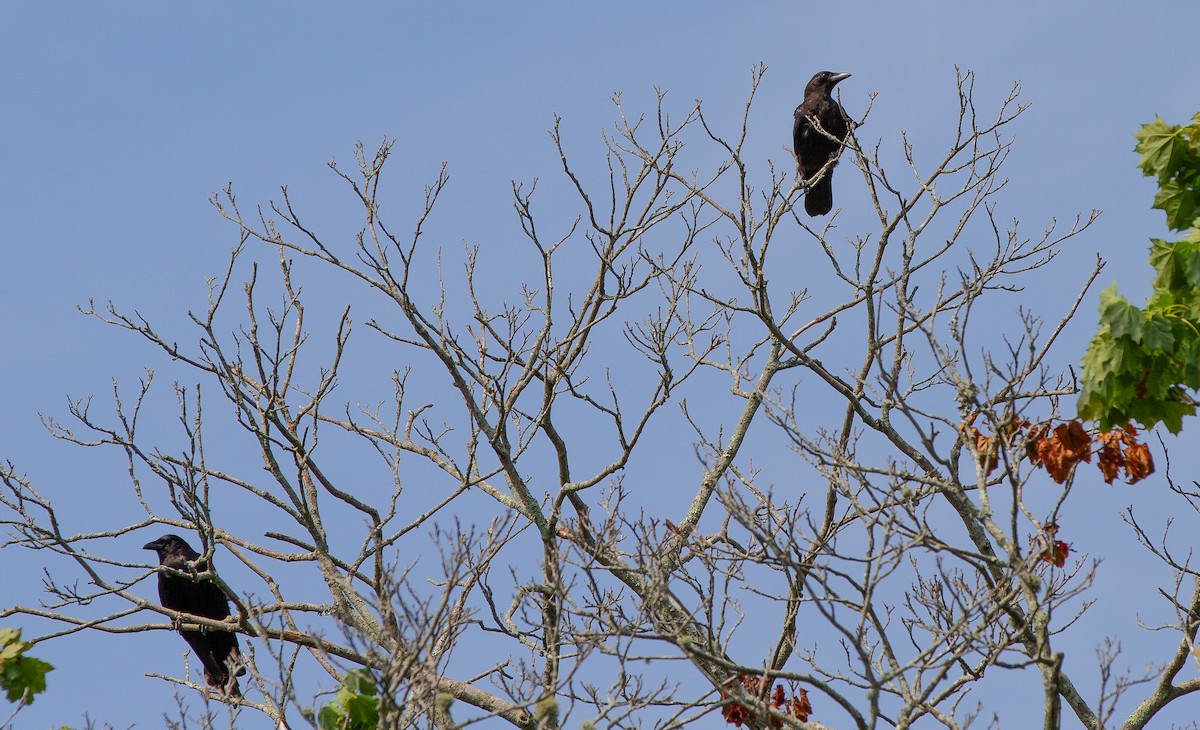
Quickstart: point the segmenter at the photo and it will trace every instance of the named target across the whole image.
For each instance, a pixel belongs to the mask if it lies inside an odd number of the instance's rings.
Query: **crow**
[[[198,629],[180,629],[179,632],[195,652],[203,666],[206,684],[232,697],[242,696],[235,676],[243,676],[246,672],[235,633],[226,630],[202,628]],[[227,597],[217,585],[208,579],[198,580],[160,570],[158,577],[158,587],[161,604],[166,608],[210,619],[221,620],[231,616]],[[177,535],[168,534],[144,545],[144,549],[156,551],[161,566],[189,573],[205,571],[208,567],[205,563],[195,563],[201,556]]]
[[[823,71],[814,75],[805,88],[803,102],[795,109],[793,130],[794,146],[802,182],[807,189],[805,196],[805,209],[810,217],[828,214],[833,207],[831,159],[835,161],[849,133],[850,121],[841,106],[831,95],[834,86],[852,74]],[[818,175],[827,164],[824,174]]]

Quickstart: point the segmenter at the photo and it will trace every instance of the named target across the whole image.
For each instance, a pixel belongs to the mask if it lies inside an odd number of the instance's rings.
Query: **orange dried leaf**
[[[735,686],[732,679],[721,694],[724,704],[721,709],[722,717],[729,723],[738,727],[748,723],[752,715],[751,709],[737,701],[731,700],[731,697],[738,693],[734,690]],[[735,680],[742,685],[744,693],[757,696],[762,688],[762,682],[761,678],[744,675],[739,675]]]
[[[1129,446],[1125,452],[1125,465],[1128,484],[1133,484],[1148,476],[1154,472],[1154,466],[1148,446],[1140,443],[1136,443]]]
[[[735,702],[729,702],[721,708],[722,717],[728,723],[740,727],[748,721],[750,716],[750,711],[744,706]]]
[[[1069,545],[1065,542],[1060,540],[1055,540],[1041,553],[1041,559],[1059,568],[1063,567],[1070,551]]]
[[[771,706],[777,709],[780,709],[784,707],[786,703],[786,696],[782,686],[776,685],[771,697]]]
[[[1036,445],[1037,460],[1035,463],[1042,465],[1054,481],[1061,484],[1065,481],[1073,462],[1065,458],[1061,442],[1055,437],[1041,438]]]
[[[720,710],[723,718],[726,722],[734,725],[740,727],[748,721],[750,717],[750,712],[748,708],[741,704],[735,701],[730,701],[732,683],[731,681],[721,693],[722,698],[725,703]],[[745,677],[737,678],[745,685]]]
[[[1101,446],[1098,452],[1098,466],[1106,483],[1111,484],[1116,477],[1121,468],[1125,467],[1126,460],[1120,449],[1123,433],[1117,430],[1104,434],[1098,434],[1097,439]]]
[[[1010,437],[1015,434],[1019,433],[1030,425],[1029,421],[1022,419],[1012,419],[1002,424],[1000,430],[1006,437]]]
[[[1039,454],[1039,445],[1043,441],[1048,430],[1048,425],[1042,424],[1031,429],[1026,439],[1026,455],[1032,465],[1037,466],[1041,464],[1041,460]]]
[[[1075,455],[1077,459],[1086,462],[1090,462],[1090,450],[1091,440],[1089,435],[1082,425],[1081,421],[1077,419],[1055,428],[1055,433],[1063,442],[1065,448]]]
[[[1033,463],[1040,462],[1054,481],[1061,484],[1066,481],[1073,468],[1079,461],[1090,462],[1090,437],[1084,430],[1080,421],[1076,420],[1066,424],[1061,424],[1053,429],[1051,436],[1039,438],[1036,443],[1037,460]]]
[[[1055,540],[1053,545],[1043,554],[1043,558],[1046,562],[1054,564],[1054,568],[1062,568],[1063,564],[1067,562],[1067,556],[1070,555],[1070,545],[1060,540]]]
[[[809,701],[806,690],[802,689],[796,689],[796,693],[790,702],[789,713],[801,722],[807,722],[812,711],[812,707]]]
[[[1065,541],[1055,539],[1060,528],[1056,522],[1047,522],[1042,527],[1042,535],[1039,541],[1045,546],[1040,554],[1041,559],[1057,567],[1062,568],[1071,549]]]
[[[976,428],[972,426],[961,428],[961,440],[969,449],[973,453],[985,476],[990,475],[997,463],[997,440],[995,436],[985,436]]]
[[[1012,448],[1019,442],[1031,425],[1029,421],[1025,419],[1012,419],[1003,423],[999,426],[998,431],[1004,438],[1005,444]]]

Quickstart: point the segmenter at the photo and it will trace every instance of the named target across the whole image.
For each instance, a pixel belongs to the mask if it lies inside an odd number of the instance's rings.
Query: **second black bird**
[[[180,633],[195,652],[203,666],[206,684],[232,697],[241,696],[236,677],[246,673],[240,653],[236,634],[226,630],[204,628],[200,629],[180,629]],[[207,579],[196,581],[186,576],[160,571],[158,577],[159,596],[162,606],[177,611],[215,620],[222,620],[230,616],[227,597],[215,583]],[[188,563],[195,563],[201,556],[177,535],[167,534],[145,545],[144,549],[156,551],[161,565],[181,571],[204,571],[207,566],[202,563],[189,568]]]
[[[823,71],[814,75],[805,88],[803,102],[795,109],[793,130],[794,146],[802,182],[807,189],[805,195],[805,209],[809,216],[817,216],[829,213],[833,206],[831,161],[836,159],[849,133],[850,122],[842,107],[832,96],[834,86],[852,74]],[[824,167],[824,174],[819,174]]]

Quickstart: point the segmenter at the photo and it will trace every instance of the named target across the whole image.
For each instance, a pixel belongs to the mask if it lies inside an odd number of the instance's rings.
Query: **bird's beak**
[[[840,73],[830,76],[830,82],[831,86],[834,85],[843,80],[850,77],[853,74],[849,73]]]
[[[159,541],[157,540],[146,544],[143,547],[144,550],[153,550],[157,551],[159,549],[160,545]]]

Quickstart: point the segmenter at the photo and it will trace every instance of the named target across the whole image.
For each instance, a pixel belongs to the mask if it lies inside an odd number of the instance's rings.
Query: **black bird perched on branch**
[[[206,684],[230,696],[236,697],[241,695],[236,677],[246,674],[235,633],[226,630],[202,628],[198,629],[180,629],[179,632],[195,652],[203,666]],[[230,616],[227,597],[215,583],[208,579],[198,580],[161,570],[157,578],[161,606],[177,611],[215,620],[222,620]],[[204,571],[209,567],[205,563],[194,564],[201,556],[177,535],[167,534],[145,545],[144,549],[156,551],[161,565],[187,573]]]
[[[823,71],[814,75],[805,88],[803,102],[795,109],[793,135],[795,152],[802,180],[807,189],[805,196],[805,209],[809,216],[825,215],[833,208],[832,183],[833,166],[849,133],[850,122],[842,107],[832,96],[834,86],[852,74]]]

